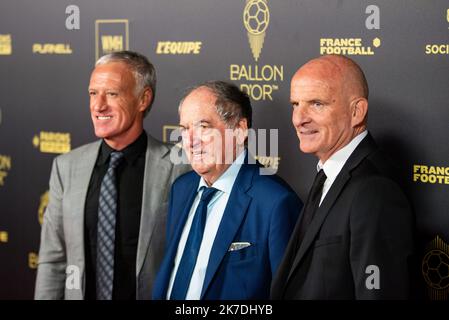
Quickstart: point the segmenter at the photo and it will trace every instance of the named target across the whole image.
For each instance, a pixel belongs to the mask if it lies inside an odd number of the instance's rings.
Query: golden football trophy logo
[[[38,220],[41,226],[43,223],[43,219],[45,211],[48,205],[49,199],[49,191],[46,191],[41,197],[40,199],[40,203],[38,211]]]
[[[254,59],[257,61],[260,56],[264,41],[265,37],[265,32],[269,24],[270,16],[269,8],[266,0],[246,0],[246,5],[243,12],[243,22],[247,32],[249,42]]]
[[[437,235],[436,238],[430,243],[427,254],[424,257],[422,261],[422,273],[427,285],[428,293],[430,300],[447,300],[449,295],[449,246]]]

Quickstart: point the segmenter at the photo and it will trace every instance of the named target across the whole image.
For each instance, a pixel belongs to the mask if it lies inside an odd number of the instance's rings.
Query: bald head
[[[362,70],[356,62],[349,58],[341,55],[325,55],[309,61],[300,68],[294,75],[293,79],[303,76],[305,73],[314,75],[324,79],[334,80],[333,83],[340,85],[342,90],[351,98],[356,98],[360,97],[368,99],[369,91],[367,82],[364,74]]]
[[[348,144],[358,135],[366,130],[368,107],[368,88],[364,74],[358,65],[352,60],[344,56],[328,55],[311,60],[302,66],[295,74],[291,82],[290,100],[293,107],[292,121],[300,141],[300,148],[303,152],[316,154],[323,163],[339,150]]]

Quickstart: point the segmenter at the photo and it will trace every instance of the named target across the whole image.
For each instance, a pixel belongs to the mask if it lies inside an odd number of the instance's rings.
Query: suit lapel
[[[174,225],[175,229],[170,231],[171,235],[166,250],[164,259],[159,272],[161,273],[160,277],[163,278],[160,299],[165,299],[167,292],[171,274],[173,270],[174,262],[178,248],[179,242],[187,220],[190,211],[197,193],[197,189],[200,178],[198,175],[194,175],[194,177],[189,185],[189,189],[184,191],[181,197],[173,201],[173,206],[171,214],[172,221],[170,227]],[[179,215],[176,211],[179,208],[183,208]],[[174,198],[176,195],[172,195]]]
[[[73,230],[73,234],[77,236],[67,241],[71,243],[72,248],[77,251],[74,255],[80,258],[81,263],[80,267],[82,276],[82,295],[84,298],[85,282],[85,275],[84,271],[85,265],[84,234],[85,203],[92,173],[100,150],[101,140],[88,145],[87,150],[78,158],[74,158],[73,169],[73,176],[71,176],[73,195],[70,204],[71,209],[70,211],[73,216],[73,225],[71,226]]]
[[[326,195],[321,205],[318,209],[311,223],[308,228],[300,247],[295,257],[286,282],[288,282],[295,270],[299,265],[304,256],[313,243],[321,227],[334,204],[348,181],[351,177],[351,171],[360,164],[360,162],[368,156],[372,151],[376,149],[376,145],[371,135],[369,134],[360,143],[351,155],[342,169]]]
[[[252,184],[252,178],[259,166],[246,164],[247,160],[245,160],[235,181],[218,230],[211,250],[201,295],[202,300],[213,278],[236,235],[247,212],[247,209],[251,201],[251,197],[246,193]]]
[[[320,207],[318,209],[315,215],[308,228],[303,240],[297,253],[295,257],[287,279],[287,282],[300,262],[309,248],[313,243],[315,238],[318,233],[328,214],[333,205],[344,186],[349,179],[349,174],[346,172],[340,172],[337,178],[334,182],[331,188],[328,192]]]
[[[172,168],[169,160],[163,157],[169,152],[169,148],[162,148],[156,144],[152,137],[148,135],[147,146],[145,157],[145,164],[143,186],[141,215],[137,253],[136,264],[136,276],[138,276],[143,265],[150,242],[156,225],[155,220],[158,219],[157,215],[162,202],[165,201],[167,190],[169,186],[170,172]]]
[[[181,214],[174,213],[173,219],[176,219],[171,224],[175,226],[175,230],[171,230],[172,238],[177,241],[171,241],[171,243],[176,242],[176,249],[179,243],[178,243],[183,231],[189,214],[194,201],[197,194],[197,188],[199,184],[200,177],[196,175],[189,187],[191,187],[187,190],[184,190],[185,194],[181,199],[177,200],[174,204],[174,208],[183,207]]]

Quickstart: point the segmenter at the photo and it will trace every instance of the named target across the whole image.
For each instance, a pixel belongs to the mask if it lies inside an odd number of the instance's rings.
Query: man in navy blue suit
[[[189,90],[181,101],[179,109],[183,146],[194,171],[188,172],[175,181],[171,190],[167,223],[167,249],[153,288],[153,299],[191,300],[204,299],[268,299],[271,281],[277,269],[302,206],[302,202],[288,185],[276,175],[264,175],[265,171],[253,161],[245,146],[251,124],[252,112],[249,97],[233,84],[219,81],[210,81]]]

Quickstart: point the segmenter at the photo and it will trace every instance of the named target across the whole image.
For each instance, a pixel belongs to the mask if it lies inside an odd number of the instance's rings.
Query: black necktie
[[[298,236],[296,244],[296,251],[298,250],[302,242],[309,225],[313,218],[315,213],[316,212],[320,202],[324,183],[327,177],[322,169],[317,173],[314,182],[308,196],[303,212],[299,228]]]
[[[190,281],[197,259],[203,236],[207,215],[207,208],[208,204],[217,190],[212,187],[208,188],[204,188],[200,202],[197,207],[195,213],[180,263],[179,264],[175,279],[173,285],[170,297],[170,300],[184,300],[186,296],[190,283]]]

